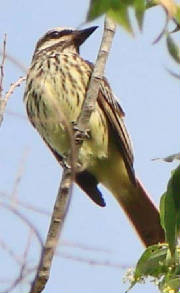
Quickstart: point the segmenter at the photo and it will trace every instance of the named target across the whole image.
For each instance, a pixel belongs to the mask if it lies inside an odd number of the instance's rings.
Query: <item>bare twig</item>
[[[7,101],[9,98],[13,93],[15,89],[15,88],[19,87],[22,83],[23,82],[26,80],[26,77],[20,77],[16,82],[12,83],[9,89],[5,95],[5,97],[4,97],[6,104],[7,102]]]
[[[22,265],[20,269],[19,276],[19,280],[23,280],[25,273],[26,275],[27,263],[27,259],[29,251],[31,244],[33,232],[30,228],[29,233],[27,240],[27,243],[24,250],[23,257],[23,261]]]
[[[2,53],[1,52],[2,58],[0,66],[0,126],[1,126],[3,118],[3,117],[7,103],[9,98],[12,94],[14,91],[16,87],[20,86],[20,85],[25,79],[25,77],[23,77],[19,78],[16,82],[12,83],[9,89],[5,95],[3,97],[3,85],[4,73],[4,69],[5,59],[7,58],[6,51],[6,35],[5,33],[4,39]]]
[[[10,62],[17,67],[22,71],[22,73],[26,74],[27,72],[27,67],[20,61],[14,57],[10,55],[10,54],[6,52],[5,56],[6,60]],[[0,50],[0,55],[3,55],[3,51],[1,52]]]
[[[6,55],[6,37],[7,37],[5,33],[4,38],[3,44],[2,55],[2,59],[0,67],[0,99],[2,98],[3,86],[4,71],[4,67]]]
[[[70,168],[64,168],[62,179],[58,193],[47,238],[45,246],[43,251],[41,263],[40,263],[36,277],[32,284],[31,288],[30,293],[40,293],[44,288],[49,277],[52,260],[55,253],[55,249],[57,245],[60,233],[62,229],[65,217],[66,216],[71,197],[72,181],[74,169],[72,165],[75,164],[78,157],[78,153],[81,146],[82,142],[76,146],[76,148],[71,153],[67,161]],[[99,82],[102,78],[104,72],[104,68],[111,45],[113,36],[115,31],[115,24],[110,19],[106,17],[105,21],[103,38],[92,76],[89,84],[89,88],[84,102],[82,108],[82,110],[77,122],[77,129],[85,133],[88,127],[88,123],[92,112],[93,112],[98,94],[99,88]],[[75,132],[73,143],[73,145],[76,137],[76,133]],[[57,106],[56,109],[57,112]]]
[[[109,260],[97,260],[97,258],[90,258],[72,255],[68,253],[61,252],[57,252],[57,255],[60,257],[64,257],[62,258],[68,259],[72,261],[80,262],[85,263],[92,266],[103,266],[111,268],[122,269],[129,269],[127,268],[132,267],[132,265],[124,264],[117,262],[113,262]]]
[[[21,82],[25,81],[25,77],[20,77],[16,82],[12,83],[9,89],[3,98],[0,99],[0,126],[1,126],[3,119],[3,115],[5,111],[5,110],[8,100],[13,93],[16,87],[18,87],[23,83]]]
[[[18,168],[15,180],[13,185],[13,189],[11,193],[11,199],[13,203],[17,203],[18,199],[17,200],[18,188],[20,183],[23,175],[24,174],[24,170],[26,159],[27,159],[28,151],[29,150],[25,149],[22,156],[20,164]]]
[[[42,208],[39,208],[24,201],[18,200],[18,206],[21,206],[23,208],[33,211],[33,212],[41,214],[46,216],[50,216],[52,214],[49,211]],[[5,198],[10,201],[12,201],[12,196],[7,194],[6,192],[0,191],[0,197]],[[12,202],[11,203],[12,205]]]
[[[9,110],[7,110],[6,113],[7,114],[15,117],[20,119],[25,120],[26,118],[26,116],[20,113]]]
[[[27,264],[27,258],[29,251],[31,243],[33,232],[30,228],[29,234],[27,239],[27,243],[24,250],[20,265],[20,268],[18,276],[6,289],[0,292],[1,293],[8,293],[13,290],[14,290],[16,286],[20,283],[29,275],[32,270],[33,269],[28,269]],[[8,249],[8,252],[11,253],[12,257],[13,256],[15,255],[12,255],[12,251]],[[7,249],[7,246],[4,247]]]
[[[24,271],[23,276],[19,276],[21,275],[19,273],[18,275],[15,279],[15,280],[6,279],[0,280],[0,283],[4,283],[8,284],[8,287],[3,290],[0,291],[0,293],[9,293],[14,290],[15,290],[15,289],[20,283],[21,285],[23,281],[31,274],[36,270],[36,267],[32,267],[34,268],[29,268]]]
[[[41,236],[36,228],[27,217],[17,210],[16,208],[12,207],[12,205],[7,205],[9,204],[3,203],[1,201],[0,206],[8,210],[12,213],[14,214],[24,222],[32,231],[39,243],[41,248],[43,248],[43,242]]]
[[[35,236],[37,240],[40,245],[42,251],[43,246],[43,242],[41,237],[38,231],[34,225],[28,220],[26,216],[21,213],[15,208],[10,205],[1,202],[1,207],[2,207],[8,210],[22,220],[28,227],[30,229],[31,235],[35,235]],[[5,293],[9,292],[15,288],[29,273],[25,272],[27,271],[26,259],[30,243],[30,237],[28,241],[23,255],[23,259],[21,263],[19,275],[18,276],[12,283],[8,288],[0,292],[1,293]],[[11,249],[8,249],[7,246],[5,246],[4,242],[1,241],[1,245],[15,260],[19,262],[19,261]]]
[[[27,243],[24,250],[23,256],[17,256],[16,254],[9,245],[9,242],[8,244],[3,241],[5,240],[0,239],[0,246],[10,257],[10,258],[14,260],[20,268],[19,271],[18,276],[13,280],[9,279],[5,280],[3,280],[3,284],[4,283],[8,284],[8,287],[1,291],[0,292],[1,293],[9,292],[15,289],[16,286],[20,283],[33,272],[34,272],[36,268],[34,267],[32,268],[28,267],[27,257],[29,250],[33,233],[31,229],[29,232],[29,236],[27,239]],[[2,279],[1,281],[0,279],[0,283],[2,283]]]
[[[165,9],[166,14],[166,18],[164,26],[161,32],[160,33],[152,43],[152,45],[154,45],[158,43],[160,41],[167,31],[169,20],[168,14]]]
[[[17,264],[22,265],[22,261],[19,256],[16,255],[16,254],[9,245],[9,244],[7,245],[3,239],[0,239],[0,245],[1,249],[3,249],[11,258],[12,259],[17,263]]]
[[[105,248],[99,247],[89,246],[89,245],[77,242],[73,242],[65,241],[65,240],[61,242],[61,246],[62,245],[66,247],[76,248],[87,251],[96,252],[101,252],[110,254],[113,252],[110,250]]]
[[[6,283],[8,283],[8,287],[3,290],[0,291],[0,293],[9,293],[14,290],[15,290],[15,289],[19,284],[23,284],[22,283],[31,273],[35,271],[36,268],[30,268],[23,272],[23,275],[21,275],[21,270],[17,277],[13,280],[7,280]]]

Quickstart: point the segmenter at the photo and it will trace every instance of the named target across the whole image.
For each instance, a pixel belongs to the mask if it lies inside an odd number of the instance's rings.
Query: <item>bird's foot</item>
[[[70,170],[72,168],[73,162],[68,163],[69,159],[69,157],[66,153],[66,155],[64,154],[61,160],[61,164],[60,162],[62,168],[64,169],[68,169]],[[81,171],[82,167],[82,164],[81,163],[77,161],[75,164],[75,168],[77,172],[78,170],[78,172]]]
[[[90,130],[89,129],[83,130],[79,129],[76,122],[74,121],[72,121],[72,125],[74,133],[75,141],[76,144],[79,144],[83,142],[83,141],[91,138]]]
[[[63,169],[71,169],[71,167],[68,162],[68,156],[67,155],[63,155],[61,162],[61,165]]]

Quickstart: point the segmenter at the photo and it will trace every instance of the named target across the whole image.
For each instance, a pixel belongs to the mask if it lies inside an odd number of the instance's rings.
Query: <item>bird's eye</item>
[[[64,36],[68,35],[72,33],[72,30],[64,30],[60,31],[52,31],[47,33],[45,37],[48,39],[58,39]]]
[[[58,31],[55,31],[51,32],[50,36],[52,37],[50,38],[58,38],[60,33]]]

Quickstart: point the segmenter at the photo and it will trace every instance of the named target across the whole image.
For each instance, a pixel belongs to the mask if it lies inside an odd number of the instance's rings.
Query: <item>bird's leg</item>
[[[64,154],[63,153],[63,157],[62,155],[61,161],[59,161],[62,168],[65,169],[69,169],[69,170],[73,167],[68,163],[69,157],[70,154],[66,154],[68,153]],[[77,161],[76,164],[76,172],[79,172],[81,170],[82,166],[82,165],[81,163]]]
[[[77,123],[76,121],[72,121],[72,128],[74,132],[75,143],[78,144],[79,144],[84,140],[86,140],[91,138],[90,129],[86,129],[85,131],[78,128]]]
[[[65,153],[62,157],[61,162],[60,163],[62,168],[65,169],[71,169],[71,167],[68,162],[68,155],[65,155]]]

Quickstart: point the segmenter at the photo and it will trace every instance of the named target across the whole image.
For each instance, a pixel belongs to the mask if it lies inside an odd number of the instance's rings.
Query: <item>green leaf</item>
[[[156,0],[152,0],[150,1],[146,1],[146,9],[148,9],[158,5],[157,1]]]
[[[173,0],[147,0],[146,3],[146,9],[148,9],[158,5],[160,5],[165,8],[170,18],[174,18],[176,20],[177,26],[180,26],[180,6]]]
[[[168,248],[168,246],[167,245],[157,244],[159,245],[155,244],[157,245],[149,246],[142,255],[137,264],[135,271],[135,279],[137,279],[137,280],[143,276],[149,276],[158,277],[164,272],[166,265],[166,259]]]
[[[180,276],[174,275],[173,275],[168,276],[164,278],[163,279],[159,284],[159,286],[158,286],[161,292],[168,293],[168,292],[179,293],[180,285]]]
[[[178,5],[177,4],[177,9],[175,17],[177,23],[180,27],[180,6]]]
[[[172,173],[172,177],[170,183],[172,187],[173,193],[173,197],[175,205],[176,213],[176,224],[177,232],[179,232],[180,230],[180,164]]]
[[[176,62],[180,64],[180,49],[169,34],[168,33],[167,40],[167,47],[170,54]]]
[[[149,277],[150,276],[155,278],[159,278],[161,276],[167,271],[166,264],[166,257],[168,249],[168,246],[165,244],[155,244],[157,245],[150,246],[147,248],[140,258],[136,266],[133,276],[133,279],[131,276],[131,282],[130,286],[126,292],[127,292],[137,283],[142,281],[145,277]]]
[[[168,242],[171,253],[174,255],[177,239],[177,234],[180,229],[180,176],[180,166],[179,166],[172,172],[172,176],[169,181],[168,185],[167,190],[163,195],[161,198],[160,207],[160,211],[161,223],[165,231],[166,239],[167,243]]]
[[[163,195],[161,199],[160,206],[161,223],[165,231],[166,239],[166,240],[169,244],[170,249],[172,254],[174,254],[174,252],[176,241],[176,218],[175,216],[176,212],[173,198],[173,194],[171,188],[169,188],[169,190],[165,193]]]
[[[165,231],[165,203],[166,193],[165,193],[161,196],[160,203],[160,217],[161,225]]]
[[[114,9],[110,9],[107,14],[108,14],[108,16],[112,18],[112,19],[118,23],[126,30],[131,33],[133,32],[132,29],[129,17],[128,7],[124,5],[120,5],[118,8],[118,10]]]
[[[103,14],[107,12],[110,9],[111,5],[111,1],[109,0],[98,0],[100,1],[95,0],[91,0],[90,5],[87,16],[87,21],[91,21]]]
[[[134,2],[135,14],[140,30],[142,30],[144,17],[145,7],[145,1],[143,0],[135,0]]]
[[[159,288],[162,293],[169,293],[171,292],[178,293],[180,288],[180,248],[176,245],[174,257],[172,259],[168,244],[157,244],[147,248],[140,258],[137,264],[133,276],[131,273],[129,279],[131,282],[130,286],[126,292],[128,292],[136,283],[140,283],[145,280],[145,278],[149,277],[153,278],[153,280]],[[169,291],[173,289],[175,291]]]
[[[88,21],[94,20],[97,17],[105,13],[129,32],[132,33],[132,29],[131,24],[129,17],[129,7],[131,7],[135,9],[135,13],[140,29],[142,29],[143,20],[145,8],[145,0],[95,0],[91,0],[87,18]]]

